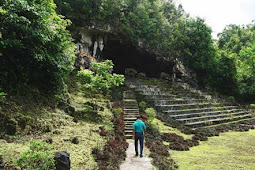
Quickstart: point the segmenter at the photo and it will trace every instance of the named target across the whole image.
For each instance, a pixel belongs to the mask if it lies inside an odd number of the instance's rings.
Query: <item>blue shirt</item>
[[[135,121],[133,125],[133,130],[134,128],[135,132],[143,132],[146,128],[146,127],[143,121],[139,120],[138,120],[136,121]]]

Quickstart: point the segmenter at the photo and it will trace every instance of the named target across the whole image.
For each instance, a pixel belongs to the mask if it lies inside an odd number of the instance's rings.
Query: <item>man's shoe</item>
[[[140,155],[140,158],[144,157],[142,156],[144,155]]]
[[[134,155],[137,156],[138,156],[138,154]]]

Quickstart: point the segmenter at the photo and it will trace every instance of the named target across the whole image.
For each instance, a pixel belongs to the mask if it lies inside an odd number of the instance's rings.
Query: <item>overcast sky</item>
[[[184,10],[192,16],[197,16],[201,17],[205,19],[207,24],[212,27],[213,33],[213,38],[217,38],[217,34],[223,30],[226,25],[231,24],[235,24],[239,25],[251,23],[255,18],[255,0],[175,0],[177,4],[181,3],[183,6]]]

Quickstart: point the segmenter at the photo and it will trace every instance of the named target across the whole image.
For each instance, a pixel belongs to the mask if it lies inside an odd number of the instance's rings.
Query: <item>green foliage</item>
[[[49,92],[63,88],[63,81],[65,78],[73,68],[75,53],[74,54],[75,46],[69,33],[65,28],[72,23],[68,20],[64,20],[62,16],[56,14],[55,10],[56,6],[52,0],[42,0],[38,1],[32,0],[2,0],[0,3],[0,31],[1,29],[0,44],[1,57],[0,64],[0,80],[2,87],[14,90],[23,89],[26,87],[32,87]]]
[[[149,116],[148,121],[150,124],[156,117],[156,112],[154,108],[147,108],[146,110],[145,108],[145,113]]]
[[[129,41],[135,44],[139,44],[144,47],[149,49],[159,55],[156,56],[166,60],[185,57],[185,59],[189,58],[188,64],[194,59],[196,67],[199,67],[203,61],[207,61],[208,57],[212,56],[213,50],[213,46],[211,36],[211,29],[206,25],[202,19],[193,19],[186,14],[180,5],[177,7],[174,2],[170,1],[152,0],[142,0],[138,1],[128,0],[97,0],[93,1],[89,0],[56,0],[57,8],[58,12],[72,20],[75,26],[79,27],[94,26],[101,28],[108,28],[110,26],[113,32],[116,32]],[[206,68],[206,63],[202,65]],[[201,56],[201,62],[199,59]]]
[[[21,156],[17,159],[17,163],[20,168],[23,169],[28,170],[32,169],[37,170],[47,170],[51,169],[51,170],[55,169],[54,156],[51,150],[52,149],[50,145],[46,143],[42,142],[37,142],[33,140],[30,141],[30,146],[29,150],[21,154]]]
[[[255,109],[255,104],[250,104],[250,107],[253,109]]]
[[[124,82],[124,77],[123,75],[119,75],[114,73],[112,74],[113,65],[112,61],[108,60],[105,61],[100,63],[93,63],[91,66],[91,70],[85,69],[82,70],[78,72],[78,76],[86,89],[94,90],[92,89],[100,90],[104,92],[109,92],[111,88],[119,86],[123,84]]]
[[[187,50],[183,57],[184,64],[194,71],[198,72],[202,77],[201,73],[202,74],[206,74],[206,72],[212,69],[212,64],[216,63],[215,62],[214,55],[215,57],[215,51],[211,35],[211,28],[210,28],[206,25],[204,20],[200,18],[196,18],[198,19],[189,19],[187,22],[188,28],[189,29],[185,30],[186,34],[189,34],[189,36],[186,40],[184,45]],[[206,76],[208,75],[204,75],[202,76]]]
[[[122,108],[115,108],[111,111],[115,114],[121,114],[122,112]]]
[[[232,73],[227,76],[234,82],[234,86],[232,86],[232,90],[234,87],[236,90],[236,95],[237,95],[247,100],[252,100],[255,96],[255,76],[254,78],[255,70],[255,33],[254,28],[255,24],[253,23],[244,26],[230,25],[225,28],[223,32],[218,35],[219,39],[217,43],[221,59],[223,58],[222,55],[230,61],[227,65],[226,63],[224,67],[228,67],[228,72]]]
[[[233,96],[229,96],[228,98],[228,102],[229,101],[233,103],[235,102],[235,97]]]
[[[121,116],[122,110],[122,108],[114,108],[112,111],[115,116],[117,119]]]
[[[139,101],[139,106],[144,112],[147,106],[147,103],[145,101],[141,101],[140,103]]]
[[[4,92],[0,92],[0,98],[4,97],[6,94]],[[0,89],[1,91],[1,87]]]

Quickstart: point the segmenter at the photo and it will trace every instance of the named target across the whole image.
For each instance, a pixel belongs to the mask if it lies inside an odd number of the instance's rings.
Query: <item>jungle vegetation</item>
[[[127,38],[135,44],[142,43],[146,50],[151,51],[159,56],[160,60],[171,61],[177,58],[183,61],[186,66],[197,73],[200,84],[206,86],[223,94],[235,97],[249,101],[255,98],[255,83],[254,70],[255,64],[254,23],[242,26],[236,25],[229,25],[220,33],[217,41],[213,40],[211,34],[212,30],[201,17],[193,18],[183,10],[182,5],[177,6],[172,0],[139,0],[137,1],[129,0],[55,0],[2,0],[0,3],[0,56],[0,87],[5,91],[12,91],[19,92],[29,88],[29,91],[53,93],[57,91],[61,91],[65,86],[65,80],[73,70],[75,55],[75,47],[69,31],[79,27],[88,27],[94,25],[104,28],[111,27],[111,30],[121,37]]]

